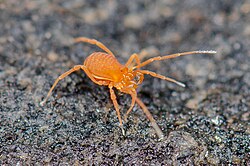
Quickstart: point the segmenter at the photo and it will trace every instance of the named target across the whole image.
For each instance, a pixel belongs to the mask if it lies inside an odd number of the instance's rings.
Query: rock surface
[[[0,4],[0,165],[24,165],[29,164],[46,165],[65,165],[69,164],[80,165],[220,165],[250,165],[250,64],[250,4],[248,0],[230,1],[205,0],[195,1],[160,0],[152,1],[145,0],[133,1],[96,0],[92,1],[78,0],[54,0],[34,1],[2,0]],[[164,140],[159,141],[152,127],[140,108],[136,105],[124,126],[127,135],[122,135],[114,108],[109,96],[108,87],[101,87],[91,82],[83,72],[76,72],[59,83],[46,105],[42,107],[38,104],[45,96],[56,78],[76,64],[82,64],[85,58],[94,51],[100,51],[98,47],[85,44],[72,44],[72,38],[83,36],[97,39],[102,42],[112,50],[120,62],[125,63],[132,53],[140,53],[142,60],[161,54],[161,55],[192,50],[217,50],[217,55],[193,55],[166,61],[152,63],[146,69],[174,78],[185,83],[187,87],[183,88],[162,80],[146,76],[142,85],[138,89],[138,95],[146,105],[165,134]],[[131,100],[128,95],[121,95],[117,92],[122,114],[128,109]]]

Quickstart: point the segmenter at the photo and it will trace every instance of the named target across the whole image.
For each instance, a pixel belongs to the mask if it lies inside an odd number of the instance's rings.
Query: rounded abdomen
[[[88,56],[84,62],[84,64],[93,75],[99,77],[105,78],[109,80],[116,81],[118,80],[123,76],[120,74],[121,72],[122,67],[123,69],[123,65],[119,63],[115,57],[106,53],[100,52],[95,52]]]

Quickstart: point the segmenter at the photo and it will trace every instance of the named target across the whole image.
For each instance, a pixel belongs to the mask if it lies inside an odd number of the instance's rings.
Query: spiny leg
[[[77,65],[73,67],[73,68],[59,76],[55,81],[53,85],[50,89],[45,99],[41,102],[40,101],[40,105],[42,105],[43,107],[44,104],[48,99],[51,94],[52,91],[60,80],[64,79],[64,78],[73,72],[77,71],[77,70],[81,69],[82,65]]]
[[[135,54],[132,54],[128,60],[125,65],[126,67],[130,67],[128,66],[131,65],[131,64],[135,58],[137,65],[140,65],[141,64],[138,54],[134,53]]]
[[[125,131],[124,131],[121,117],[119,109],[119,107],[118,103],[116,99],[116,96],[113,89],[112,90],[113,86],[113,85],[110,84],[109,86],[111,99],[112,100],[117,114],[120,125],[120,126],[122,130],[123,135],[125,135]]]
[[[139,65],[135,66],[135,68],[139,68],[144,66],[148,64],[153,62],[154,61],[158,61],[162,60],[175,58],[181,56],[195,54],[214,54],[217,52],[215,51],[191,51],[189,52],[177,53],[164,56],[159,56],[151,58],[143,62]]]
[[[185,87],[185,84],[182,83],[171,78],[161,75],[151,71],[145,70],[140,70],[138,71],[144,74],[147,74],[152,76],[158,78],[168,81],[172,82],[180,86]]]
[[[100,48],[107,52],[109,54],[113,56],[115,55],[105,46],[105,45],[98,41],[97,40],[84,37],[77,37],[79,38],[75,38],[74,41],[77,42],[84,42],[89,43],[95,45],[96,45]]]
[[[135,99],[138,105],[142,108],[143,112],[144,112],[151,123],[153,128],[155,129],[157,136],[161,139],[163,139],[164,135],[162,131],[157,124],[155,120],[147,108],[144,104],[140,99],[136,97],[136,99]]]

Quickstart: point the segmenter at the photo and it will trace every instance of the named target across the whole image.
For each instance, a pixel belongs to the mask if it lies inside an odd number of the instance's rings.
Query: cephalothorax
[[[141,63],[139,58],[137,54],[132,54],[125,65],[120,64],[112,52],[104,45],[100,42],[94,39],[90,39],[85,37],[80,37],[75,39],[75,42],[84,42],[96,45],[106,52],[95,52],[88,56],[85,61],[83,65],[77,65],[68,71],[59,76],[55,81],[53,85],[49,91],[46,97],[41,103],[42,106],[48,99],[58,82],[73,72],[81,69],[85,71],[86,75],[95,83],[99,85],[103,85],[108,86],[110,91],[110,95],[114,105],[122,131],[124,132],[122,126],[122,119],[120,113],[119,106],[117,102],[113,87],[122,92],[131,95],[132,99],[130,107],[126,113],[125,117],[127,117],[136,103],[140,106],[150,121],[157,134],[159,138],[162,138],[164,135],[162,131],[157,124],[153,117],[144,104],[137,96],[136,88],[142,83],[144,78],[144,74],[146,74],[168,81],[175,83],[185,88],[184,84],[173,79],[156,73],[151,71],[145,70],[141,70],[141,67],[145,66],[154,61],[159,61],[161,60],[175,58],[179,56],[194,54],[213,54],[217,52],[213,51],[194,51],[179,53],[163,56],[159,56],[151,58]],[[136,65],[132,65],[135,60]]]

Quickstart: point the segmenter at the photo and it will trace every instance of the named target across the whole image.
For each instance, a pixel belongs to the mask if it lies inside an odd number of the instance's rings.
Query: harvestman
[[[193,54],[215,54],[215,51],[194,51],[179,53],[163,56],[159,56],[151,58],[143,62],[141,62],[137,54],[132,54],[125,65],[119,63],[114,55],[105,45],[95,39],[91,39],[84,37],[75,38],[75,42],[85,42],[91,44],[96,45],[100,48],[106,52],[95,52],[88,56],[82,65],[76,65],[71,69],[58,77],[49,91],[46,97],[41,103],[42,106],[48,99],[58,82],[73,72],[80,70],[83,70],[90,79],[96,84],[101,85],[108,86],[110,91],[110,95],[112,100],[118,117],[119,123],[124,135],[124,131],[122,127],[122,119],[120,113],[119,106],[114,92],[113,87],[122,92],[130,95],[132,99],[131,104],[128,110],[125,115],[125,119],[126,118],[136,103],[140,106],[150,121],[157,134],[159,138],[163,138],[164,134],[157,124],[155,120],[147,108],[141,100],[137,96],[136,88],[142,83],[144,78],[144,74],[150,75],[154,77],[158,78],[175,83],[183,87],[186,85],[173,79],[156,73],[148,70],[141,70],[140,68],[145,66],[153,62],[162,60],[175,58],[181,56]],[[132,64],[134,61],[137,63],[134,67]]]

